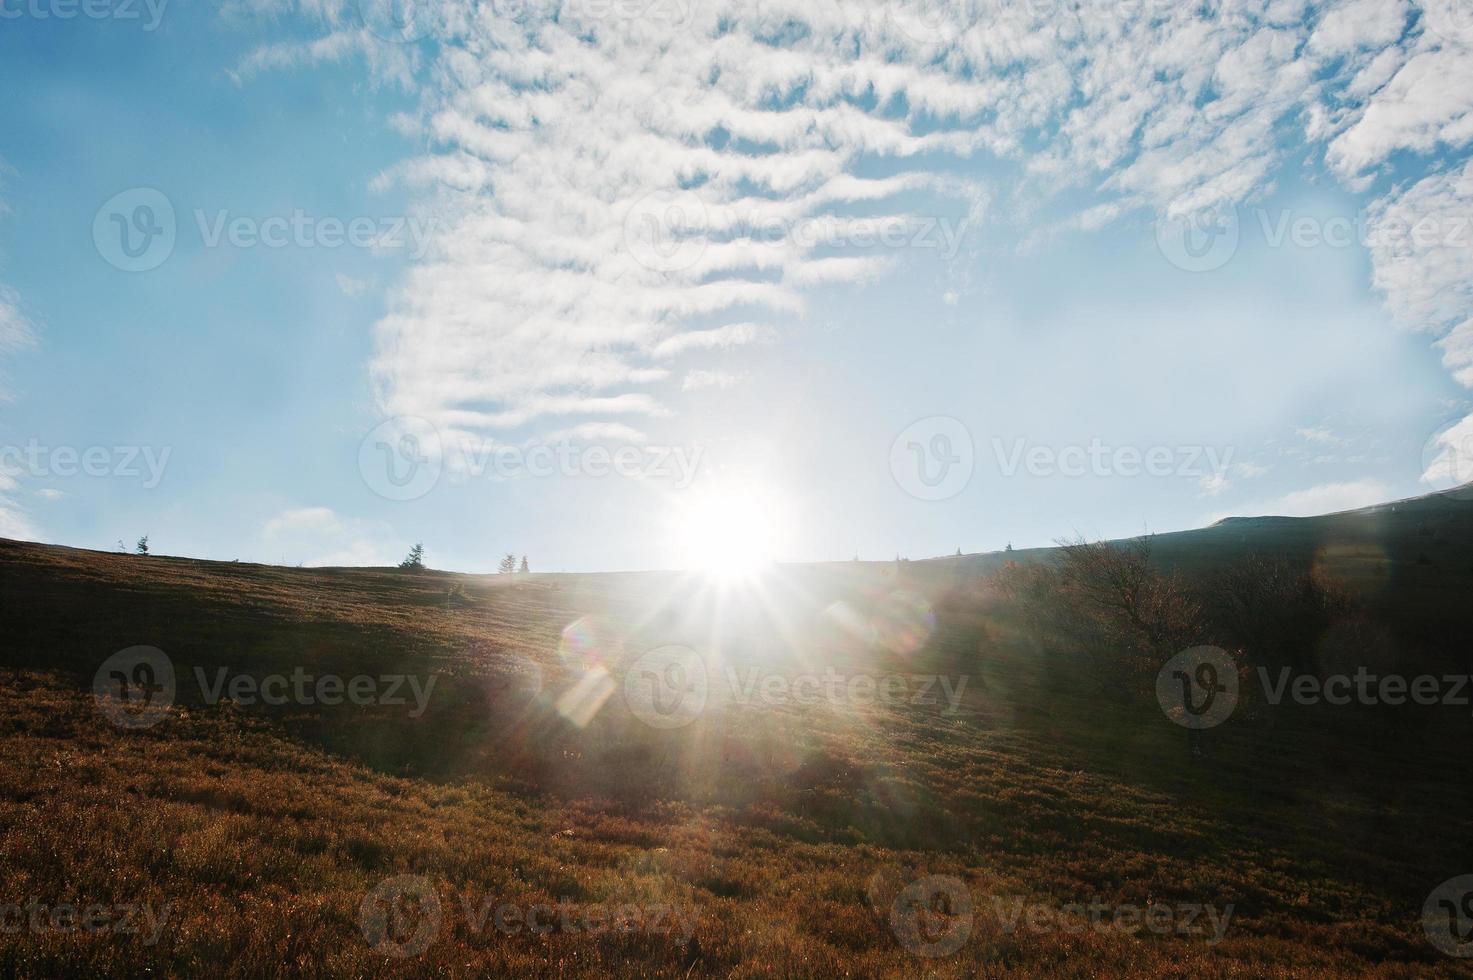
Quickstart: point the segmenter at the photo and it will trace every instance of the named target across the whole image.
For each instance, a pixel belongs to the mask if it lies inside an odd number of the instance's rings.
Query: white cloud
[[[1327,427],[1322,426],[1297,428],[1295,433],[1307,442],[1329,445],[1341,445],[1346,441]]]
[[[237,9],[268,13],[285,4],[324,27],[321,38],[263,46],[238,68],[238,77],[361,56],[377,80],[413,90],[421,107],[391,122],[427,149],[377,176],[375,187],[407,186],[444,231],[392,295],[391,311],[376,327],[372,374],[383,411],[426,417],[447,431],[473,435],[561,416],[595,416],[630,429],[663,410],[662,392],[675,376],[657,365],[683,353],[771,340],[773,313],[804,314],[807,290],[818,283],[859,283],[888,272],[892,250],[825,248],[793,230],[823,225],[850,235],[856,214],[905,218],[911,194],[956,207],[956,218],[1027,223],[1020,237],[1036,245],[1070,229],[1091,231],[1143,213],[1181,215],[1267,195],[1300,131],[1350,189],[1369,189],[1394,155],[1464,149],[1473,138],[1473,32],[1458,0],[1216,0],[1212,3],[1021,3],[1016,0],[859,0],[675,3],[639,8],[546,0],[470,5],[443,0],[414,3],[415,24],[434,44],[380,43],[343,0],[250,0]],[[1434,332],[1457,379],[1473,385],[1473,343],[1469,251],[1373,247],[1374,279],[1401,323]],[[1373,203],[1380,218],[1467,209],[1468,171],[1432,174]],[[1012,164],[1008,201],[995,205],[998,189],[953,178],[956,159],[983,155]],[[1039,213],[1066,193],[1078,195],[1074,215],[1053,222]]]
[[[1385,295],[1389,310],[1405,327],[1437,333],[1450,332],[1473,316],[1473,161],[1461,167],[1429,175],[1408,187],[1394,191],[1373,208],[1367,235],[1372,251],[1375,284]],[[1466,350],[1466,328],[1451,345]]]
[[[0,282],[0,357],[35,343],[35,333],[31,321],[22,310],[19,294],[13,289]],[[18,484],[13,475],[0,470],[0,537],[23,539],[36,539],[40,535],[20,507],[2,494],[17,489]],[[4,386],[4,377],[0,375],[0,402],[6,401],[10,397]],[[0,214],[5,212],[4,204],[0,201]]]
[[[1360,508],[1384,502],[1390,498],[1390,490],[1380,481],[1371,477],[1352,481],[1322,484],[1289,493],[1276,499],[1239,508],[1234,513],[1241,516],[1283,516],[1298,517],[1315,516]],[[1214,519],[1233,515],[1219,514]]]
[[[572,441],[595,442],[631,442],[636,443],[645,441],[645,434],[625,424],[617,423],[590,422],[553,432],[547,438],[547,442]]]
[[[45,500],[52,501],[62,499],[65,495],[64,491],[53,488],[43,488],[35,490],[35,495]]]
[[[1380,49],[1399,40],[1405,28],[1410,11],[1407,3],[1402,0],[1355,0],[1328,9],[1317,25],[1310,39],[1310,48],[1318,55],[1331,56],[1352,54],[1360,50]]]
[[[39,536],[35,527],[30,523],[25,514],[10,504],[4,497],[0,497],[0,538],[6,538],[22,540],[36,540]]]
[[[1420,479],[1434,490],[1445,490],[1473,482],[1473,414],[1444,430],[1436,437],[1426,460],[1426,468]]]
[[[738,346],[757,343],[770,343],[776,340],[777,334],[773,327],[752,323],[733,323],[710,329],[685,331],[666,338],[655,344],[652,353],[657,357],[671,357],[690,350],[727,349]]]
[[[1222,471],[1204,476],[1199,479],[1198,484],[1203,496],[1217,496],[1231,485],[1226,471]]]
[[[267,538],[275,538],[283,535],[302,533],[339,533],[342,529],[342,523],[331,509],[326,507],[308,507],[287,510],[267,520],[263,525],[262,532]]]
[[[1454,379],[1463,386],[1473,388],[1473,318],[1469,318],[1454,328],[1435,345],[1444,351],[1443,362],[1453,373]]]
[[[1370,98],[1349,127],[1331,143],[1327,157],[1332,166],[1349,178],[1383,163],[1393,153],[1404,150],[1426,153],[1440,147],[1463,147],[1473,136],[1473,57],[1467,49],[1452,47],[1418,51]]]
[[[0,284],[0,354],[13,352],[34,343],[34,331],[30,321],[21,310],[19,297],[15,290]]]
[[[388,526],[382,523],[341,517],[328,507],[313,506],[288,509],[265,520],[261,529],[262,552],[266,560],[304,564],[310,566],[365,565],[381,566],[396,564],[404,555],[398,552],[397,539]]]
[[[717,370],[698,370],[687,371],[682,382],[682,389],[687,391],[708,388],[729,388],[741,382],[746,375],[741,373]]]

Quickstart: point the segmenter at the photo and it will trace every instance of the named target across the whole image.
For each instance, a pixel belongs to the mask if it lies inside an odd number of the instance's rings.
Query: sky
[[[0,536],[127,551],[145,534],[156,553],[307,565],[396,563],[419,540],[432,567],[489,572],[509,552],[542,571],[663,568],[689,561],[693,538],[724,532],[784,561],[913,558],[1197,527],[1230,514],[1321,514],[1445,488],[1473,477],[1473,9],[1462,0],[979,0],[935,2],[656,0],[241,0],[0,0],[0,294]]]

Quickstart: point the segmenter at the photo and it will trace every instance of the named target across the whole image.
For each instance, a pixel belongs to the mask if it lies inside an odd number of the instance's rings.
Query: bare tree
[[[1255,664],[1272,667],[1289,666],[1303,670],[1314,669],[1311,652],[1319,638],[1336,622],[1355,615],[1358,607],[1351,595],[1335,583],[1314,575],[1302,564],[1254,555],[1213,572],[1201,583],[1200,596],[1207,622],[1217,643],[1244,650]]]
[[[1150,565],[1151,544],[1147,537],[1121,543],[1073,541],[1061,544],[1061,577],[1064,590],[1112,648],[1127,652],[1144,668],[1155,669],[1161,661],[1202,640],[1203,630],[1201,605],[1175,573],[1163,574]]]

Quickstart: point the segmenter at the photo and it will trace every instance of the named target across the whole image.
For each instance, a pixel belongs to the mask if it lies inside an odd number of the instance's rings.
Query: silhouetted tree
[[[529,573],[530,570],[527,556],[523,555],[520,564],[518,571],[521,573]]]
[[[1271,667],[1290,666],[1302,671],[1317,668],[1311,650],[1331,626],[1360,612],[1359,605],[1342,586],[1325,576],[1316,576],[1308,565],[1254,554],[1204,576],[1198,588],[1201,605],[1215,642],[1225,647],[1245,650],[1252,664]]]
[[[507,574],[515,572],[517,564],[517,560],[514,554],[509,553],[500,560],[498,568],[499,572],[503,574]]]
[[[146,556],[150,554],[149,547],[149,535],[144,535],[138,539],[135,548],[135,553],[142,556]]]
[[[1163,574],[1150,567],[1151,544],[1148,537],[1120,543],[1075,541],[1061,544],[1061,578],[1064,591],[1076,609],[1083,613],[1096,640],[1106,649],[1116,649],[1137,660],[1139,668],[1153,671],[1172,654],[1201,642],[1203,631],[1201,604],[1175,574]]]
[[[422,543],[416,543],[411,549],[405,559],[401,561],[398,567],[405,570],[420,571],[424,570],[424,549]]]

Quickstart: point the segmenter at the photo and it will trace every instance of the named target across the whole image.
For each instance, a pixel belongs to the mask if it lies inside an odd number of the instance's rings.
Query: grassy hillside
[[[992,574],[1006,561],[1051,562],[1049,553],[784,568],[755,587],[722,587],[682,574],[470,576],[377,569],[300,569],[107,554],[0,540],[0,869],[0,973],[27,976],[317,972],[327,976],[528,974],[809,976],[1466,975],[1423,931],[1423,906],[1435,885],[1473,870],[1473,789],[1464,771],[1473,721],[1466,706],[1271,706],[1256,696],[1193,750],[1144,685],[1101,692],[1077,652],[1055,650],[999,599]],[[1280,554],[1349,584],[1398,648],[1402,669],[1470,669],[1461,622],[1473,577],[1473,504],[1440,496],[1310,521],[1251,519],[1154,539],[1153,562],[1195,576],[1250,554]],[[118,651],[144,644],[167,655],[177,689],[154,725],[114,725],[92,693],[99,667]],[[707,669],[700,712],[655,714],[636,694],[644,672],[695,683],[649,652],[674,646],[697,652]],[[315,679],[372,677],[375,697],[325,705]],[[261,704],[263,678],[303,676],[310,697]]]

